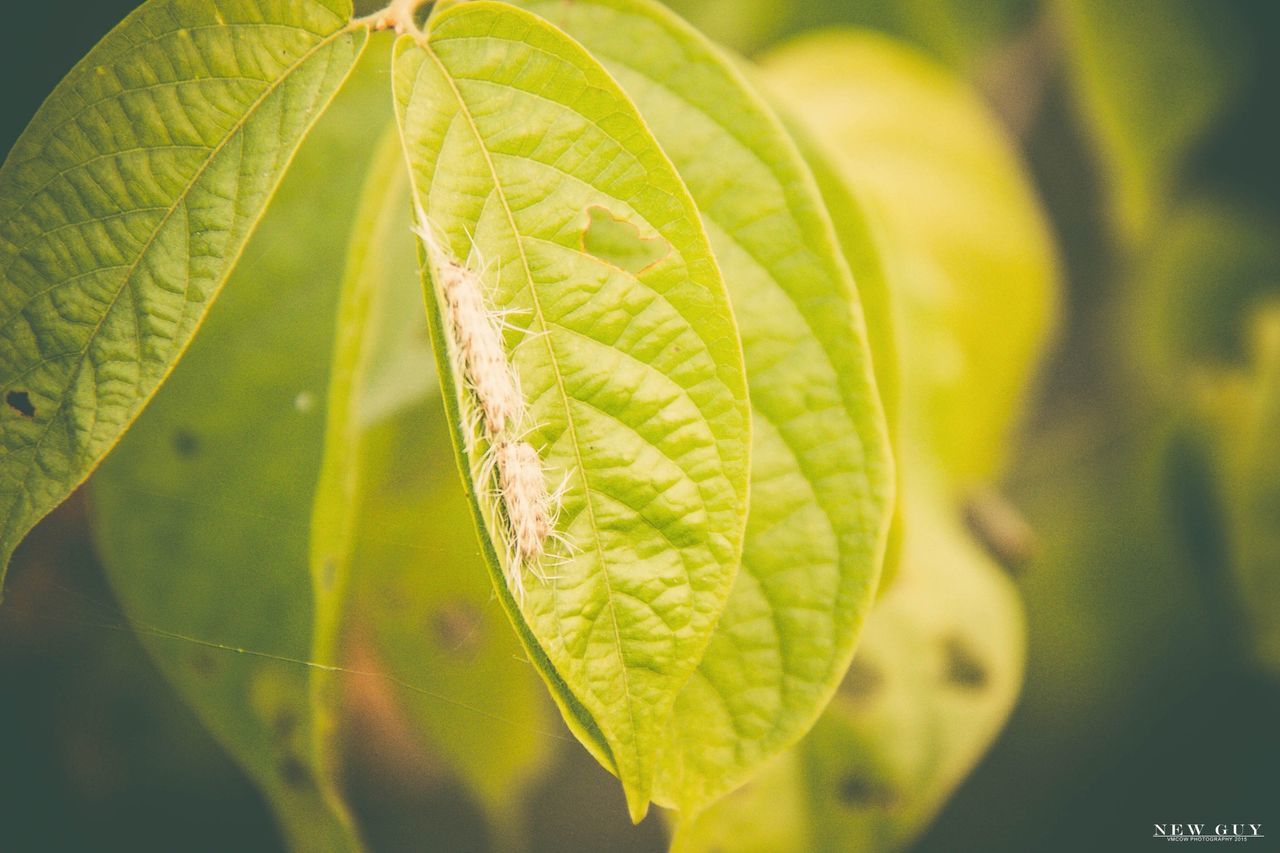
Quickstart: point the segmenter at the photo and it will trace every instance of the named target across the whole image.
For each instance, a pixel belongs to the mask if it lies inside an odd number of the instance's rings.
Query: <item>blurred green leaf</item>
[[[445,758],[450,769],[481,802],[508,845],[518,836],[522,789],[544,760],[550,725],[540,684],[492,595],[487,570],[477,545],[466,499],[459,485],[439,393],[410,227],[412,206],[398,135],[392,134],[379,146],[350,251],[332,386],[324,474],[317,492],[313,566],[321,603],[316,659],[331,666],[346,661],[361,672],[374,668],[388,677],[367,689],[389,691],[405,729],[398,734]],[[321,717],[336,718],[341,699],[333,673],[315,671]]]
[[[765,61],[778,97],[793,105],[807,131],[800,134],[838,219],[853,223],[845,239],[851,255],[870,242],[878,249],[894,304],[883,311],[899,317],[898,349],[903,359],[901,475],[902,554],[898,578],[879,600],[842,687],[816,727],[791,755],[793,770],[781,764],[676,832],[677,850],[751,849],[752,840],[734,835],[735,814],[775,799],[785,803],[786,820],[804,825],[775,850],[901,850],[926,827],[996,736],[1019,693],[1024,657],[1023,616],[1013,585],[962,526],[957,486],[996,475],[1025,384],[1046,336],[1053,301],[1054,261],[1042,216],[1011,150],[971,93],[936,65],[878,36],[832,33],[803,40]],[[865,223],[850,219],[859,197],[869,200]],[[799,819],[792,814],[797,786],[804,805]],[[840,193],[843,180],[859,195]],[[963,442],[945,430],[964,430]],[[931,127],[947,127],[945,140]],[[823,164],[826,149],[835,166]]]
[[[386,73],[367,60],[305,143],[208,326],[156,400],[92,480],[95,534],[113,589],[159,667],[271,800],[292,846],[302,849],[349,849],[359,846],[340,804],[327,796],[330,782],[313,766],[307,668],[271,657],[303,661],[311,654],[313,607],[308,571],[308,537],[313,491],[321,462],[325,399],[344,247],[370,150],[369,130],[387,124]]]
[[[875,30],[922,47],[954,69],[969,76],[981,75],[987,62],[1036,9],[1039,0],[986,0],[980,4],[959,0],[861,0],[855,3],[844,0],[790,0],[786,4],[767,0],[672,0],[667,4],[710,38],[748,55],[786,36],[809,30],[835,26],[854,26]]]
[[[1247,63],[1231,5],[1203,0],[1058,0],[1055,8],[1062,25],[1066,63],[1078,110],[1092,136],[1106,183],[1111,219],[1123,242],[1130,244],[1144,242],[1164,215],[1189,154],[1238,89]]]
[[[1018,27],[1026,22],[1037,5],[1037,0],[987,0],[978,4],[961,0],[863,0],[853,3],[825,0],[798,0],[791,6],[791,20],[800,27],[809,29],[842,25],[876,30],[894,38],[917,45],[956,71],[971,78],[983,72],[984,65]]]
[[[812,850],[812,829],[800,757],[797,750],[788,750],[765,765],[753,779],[718,801],[708,810],[691,820],[680,822],[671,840],[670,853],[804,853]]]
[[[687,190],[629,101],[602,67],[571,39],[531,14],[494,2],[449,5],[432,16],[425,46],[404,38],[396,48],[395,83],[400,123],[416,197],[452,258],[464,263],[475,252],[488,261],[483,282],[490,308],[510,312],[506,346],[528,405],[526,440],[537,450],[550,488],[565,483],[558,528],[575,547],[549,570],[549,582],[530,579],[519,603],[504,578],[506,507],[483,496],[494,486],[484,468],[486,442],[467,427],[474,402],[462,380],[439,283],[428,279],[428,307],[460,463],[480,526],[498,594],[574,730],[602,763],[619,773],[635,821],[646,812],[677,695],[697,665],[727,600],[740,555],[745,516],[750,428],[742,354],[723,282]],[[593,206],[633,225],[637,239],[667,246],[662,260],[632,274],[582,249]]]
[[[813,179],[781,125],[728,59],[686,24],[647,0],[581,0],[571,5],[526,0],[524,4],[566,30],[604,64],[637,106],[697,202],[735,307],[746,360],[754,422],[751,507],[741,568],[730,601],[697,672],[681,694],[657,787],[657,800],[692,815],[754,774],[760,765],[798,740],[820,714],[848,665],[861,624],[873,597],[883,555],[893,485],[886,429],[872,374],[870,351],[858,296]]]
[[[0,390],[7,404],[0,411],[0,585],[13,548],[33,525],[84,480],[129,427],[181,356],[234,265],[298,146],[354,66],[367,34],[349,31],[350,0],[304,0],[294,3],[229,0],[214,4],[150,0],[109,33],[54,90],[6,158],[0,176]]]
[[[902,360],[902,440],[924,454],[921,464],[941,466],[960,485],[996,476],[1054,314],[1055,255],[1044,217],[1016,153],[973,91],[935,62],[886,38],[868,33],[835,31],[804,37],[771,53],[764,61],[765,77],[779,98],[832,156],[840,174],[866,202],[896,304]]]
[[[1250,373],[1215,380],[1214,384],[1201,389],[1200,400],[1204,415],[1214,427],[1212,455],[1218,468],[1219,490],[1226,529],[1228,556],[1236,586],[1236,598],[1246,615],[1255,658],[1274,675],[1280,674],[1280,302],[1259,311],[1253,324],[1254,358]]]
[[[1258,656],[1270,668],[1280,662],[1280,630],[1270,615],[1280,601],[1280,589],[1273,588],[1280,560],[1273,534],[1277,520],[1274,459],[1280,456],[1280,430],[1274,420],[1273,307],[1280,298],[1280,225],[1264,216],[1224,202],[1199,200],[1182,205],[1170,216],[1161,237],[1139,261],[1129,302],[1118,323],[1126,329],[1122,353],[1133,356],[1135,380],[1153,406],[1191,435],[1196,459],[1207,453],[1212,483],[1190,483],[1192,493],[1175,495],[1198,526],[1212,524],[1201,516],[1216,512],[1225,529],[1226,542],[1211,541],[1204,530],[1182,531],[1202,561],[1219,564],[1205,567],[1235,579],[1235,598],[1247,613]],[[1184,455],[1172,457],[1174,478],[1195,462]]]
[[[1023,616],[1013,584],[970,539],[948,507],[943,492],[911,479],[906,510],[907,532],[899,578],[871,613],[856,658],[833,701],[808,737],[781,763],[677,831],[673,849],[690,852],[719,850],[729,853],[767,849],[775,853],[822,851],[887,851],[904,849],[925,828],[999,732],[1019,692],[1024,656]],[[758,847],[756,835],[737,831],[740,814],[768,810],[777,802],[786,826],[801,824],[766,848]]]
[[[1199,200],[1183,205],[1169,217],[1159,239],[1141,259],[1134,275],[1131,299],[1119,322],[1124,329],[1125,353],[1140,370],[1139,380],[1174,404],[1182,405],[1187,380],[1196,369],[1244,365],[1248,359],[1247,320],[1260,302],[1280,296],[1280,224],[1223,202]]]
[[[708,37],[736,51],[749,53],[772,40],[789,19],[789,10],[773,0],[668,0],[666,5],[687,20]]]

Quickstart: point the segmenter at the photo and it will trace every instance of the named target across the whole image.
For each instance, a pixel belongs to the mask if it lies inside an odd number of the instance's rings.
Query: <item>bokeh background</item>
[[[1280,195],[1280,6],[1268,0],[1112,0],[1108,2],[909,0],[680,0],[675,7],[716,38],[751,57],[812,28],[849,25],[882,32],[932,57],[977,91],[1026,163],[1058,250],[1060,314],[999,482],[987,484],[1032,532],[1005,558],[1026,608],[1028,653],[1022,694],[1000,737],[911,848],[922,851],[1131,850],[1150,843],[1153,822],[1276,822],[1280,806],[1280,558]],[[86,497],[79,494],[38,528],[16,556],[0,615],[0,848],[18,850],[274,850],[283,842],[261,794],[152,663],[111,590],[90,531]],[[475,785],[464,784],[439,755],[389,736],[382,690],[355,685],[348,761],[351,798],[375,849],[482,850],[505,845]],[[572,742],[554,738],[519,807],[531,850],[659,850],[666,844],[658,818],[631,828],[616,785]],[[58,5],[10,4],[0,42],[0,75],[6,81],[0,143],[7,150],[46,94],[81,55],[135,5],[127,0]],[[435,627],[447,639],[470,628],[465,612]],[[501,615],[480,605],[481,622]]]

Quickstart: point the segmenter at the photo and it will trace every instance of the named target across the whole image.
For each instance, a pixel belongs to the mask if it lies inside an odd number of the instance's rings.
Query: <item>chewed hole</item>
[[[588,223],[581,236],[582,251],[632,274],[637,274],[659,262],[670,253],[671,247],[660,236],[642,237],[638,227],[628,220],[615,217],[611,212],[600,206],[588,207]]]
[[[34,417],[36,412],[34,405],[31,401],[29,393],[25,391],[9,391],[6,395],[5,400],[8,406],[23,417],[30,418]]]
[[[945,676],[950,683],[966,689],[979,689],[987,683],[988,678],[987,669],[963,638],[953,635],[943,641],[946,664]]]

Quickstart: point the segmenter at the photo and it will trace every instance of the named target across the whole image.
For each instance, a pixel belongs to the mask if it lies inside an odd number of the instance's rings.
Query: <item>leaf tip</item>
[[[650,805],[650,800],[648,794],[631,785],[624,784],[624,792],[626,797],[629,814],[633,824],[638,825],[644,820],[648,813]]]

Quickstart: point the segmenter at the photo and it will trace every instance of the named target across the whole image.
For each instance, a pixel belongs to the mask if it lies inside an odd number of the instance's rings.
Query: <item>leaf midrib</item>
[[[444,63],[429,45],[422,45],[424,53],[434,62],[449,87],[484,159],[495,187],[495,192],[513,234],[533,304],[533,309],[544,334],[539,336],[546,340],[546,349],[552,365],[555,382],[562,401],[574,456],[584,487],[584,501],[596,551],[608,598],[608,606],[615,639],[615,653],[619,661],[630,725],[634,738],[636,732],[634,702],[631,689],[629,671],[623,651],[614,598],[614,592],[600,538],[600,533],[591,496],[592,491],[582,457],[574,419],[569,403],[570,398],[564,386],[554,347],[547,332],[548,324],[539,299],[521,236],[490,152],[461,93]],[[551,585],[553,596],[558,596],[558,587],[553,579]],[[633,739],[632,752],[637,751]]]

